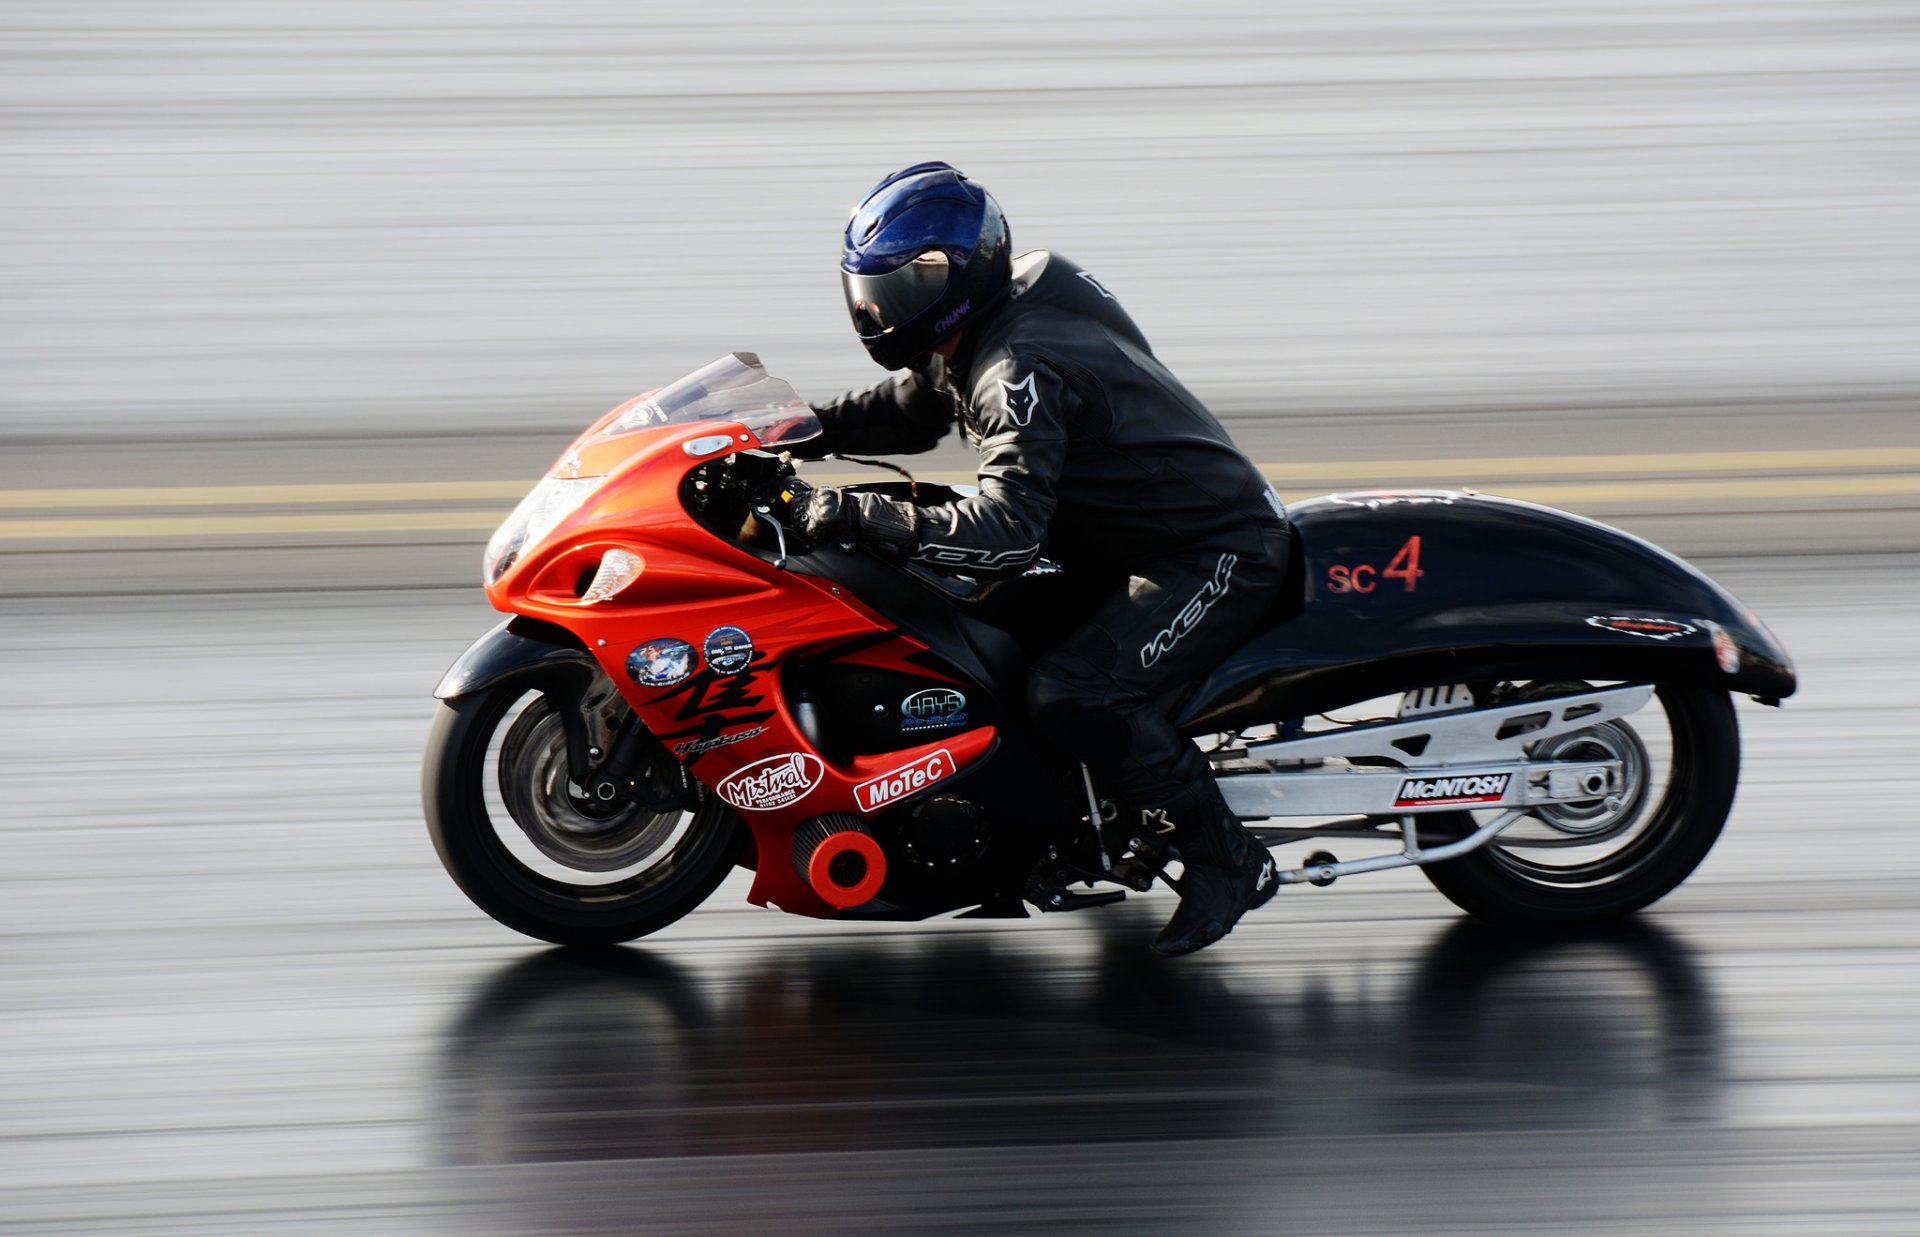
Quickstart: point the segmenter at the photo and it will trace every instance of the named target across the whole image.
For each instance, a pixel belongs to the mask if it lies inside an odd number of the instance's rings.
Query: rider
[[[946,163],[921,163],[884,178],[856,205],[845,231],[841,278],[855,329],[876,363],[897,373],[868,390],[816,407],[826,431],[812,452],[910,453],[931,449],[956,420],[980,454],[978,495],[920,509],[876,494],[821,487],[797,498],[794,519],[816,539],[861,543],[885,555],[972,576],[1019,574],[1044,552],[1109,593],[1092,617],[1032,666],[1025,705],[1036,728],[1055,747],[1087,764],[1146,828],[1171,837],[1184,866],[1179,907],[1153,945],[1162,954],[1188,953],[1218,940],[1275,891],[1273,860],[1226,806],[1203,754],[1158,710],[1154,699],[1210,669],[1266,613],[1281,585],[1290,541],[1284,509],[1272,489],[1206,408],[1157,359],[1137,326],[1095,277],[1044,249],[1012,257],[1008,225],[993,197]]]

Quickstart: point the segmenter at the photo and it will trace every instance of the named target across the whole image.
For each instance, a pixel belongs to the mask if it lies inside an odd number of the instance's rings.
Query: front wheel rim
[[[473,817],[470,824],[483,851],[499,876],[526,896],[559,910],[604,913],[628,910],[665,895],[710,857],[710,848],[726,841],[730,811],[716,800],[708,799],[695,811],[661,814],[655,827],[666,829],[665,836],[628,848],[647,852],[638,870],[609,880],[570,880],[566,876],[602,877],[608,872],[554,856],[515,818],[499,780],[505,769],[501,758],[519,720],[535,710],[552,711],[546,697],[538,693],[515,714],[529,693],[510,694],[485,730],[484,745],[462,776],[469,782]],[[543,764],[516,759],[510,763],[523,772],[547,779]],[[556,872],[543,872],[528,861],[538,855]],[[513,794],[549,794],[545,789],[528,788]],[[489,782],[502,802],[489,804]],[[563,840],[553,847],[565,853],[569,844]],[[573,794],[561,777],[562,793]],[[513,839],[528,855],[518,854]]]
[[[535,705],[523,711],[503,741],[495,770],[500,793],[509,816],[536,849],[562,867],[590,873],[611,873],[643,863],[666,845],[679,824],[680,812],[654,813],[630,802],[600,803],[572,783],[568,769],[565,730],[557,711]]]

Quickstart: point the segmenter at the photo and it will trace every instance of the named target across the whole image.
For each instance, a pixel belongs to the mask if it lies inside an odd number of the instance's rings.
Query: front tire
[[[430,837],[444,868],[474,904],[504,925],[529,936],[566,945],[607,945],[646,936],[680,919],[702,903],[728,874],[745,840],[741,818],[723,803],[708,797],[690,814],[608,822],[609,831],[628,841],[629,867],[610,871],[607,847],[579,825],[591,824],[542,742],[563,742],[553,710],[561,705],[523,684],[504,685],[444,702],[432,724],[423,765],[423,804]],[[489,807],[489,783],[501,786],[495,804]]]
[[[1693,872],[1717,840],[1735,797],[1740,761],[1738,730],[1732,704],[1726,692],[1678,685],[1662,685],[1657,696],[1665,711],[1672,745],[1664,794],[1618,847],[1558,865],[1530,856],[1509,830],[1473,852],[1420,869],[1432,884],[1455,905],[1480,919],[1500,923],[1568,924],[1609,920],[1631,914],[1671,892]],[[1429,836],[1462,836],[1478,823],[1463,812],[1455,816],[1426,818],[1421,824]]]

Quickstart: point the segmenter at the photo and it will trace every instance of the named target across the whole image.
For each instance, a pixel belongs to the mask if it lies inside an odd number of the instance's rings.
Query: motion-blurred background
[[[1905,1167],[1920,1138],[1913,990],[1920,854],[1909,836],[1920,527],[1920,14],[1905,0],[1181,4],[506,3],[0,1],[0,1049],[0,1222],[31,1230],[714,1231],[1235,1231],[1405,1227],[1913,1231],[1920,1206]],[[1374,484],[1462,483],[1561,505],[1650,535],[1737,587],[1800,656],[1807,690],[1781,714],[1749,709],[1746,789],[1722,848],[1640,936],[1547,959],[1478,947],[1416,877],[1299,896],[1179,972],[1129,961],[1166,899],[1089,923],[840,935],[739,907],[733,889],[620,969],[575,971],[488,923],[441,876],[420,831],[412,779],[432,681],[490,616],[476,590],[480,542],[577,428],[612,404],[737,348],[821,397],[877,377],[848,328],[833,265],[845,210],[883,172],[946,158],[994,190],[1021,246],[1055,246],[1100,276],[1290,498]],[[956,1117],[969,1088],[1000,1122]],[[1128,1089],[1175,1097],[1141,1117]]]

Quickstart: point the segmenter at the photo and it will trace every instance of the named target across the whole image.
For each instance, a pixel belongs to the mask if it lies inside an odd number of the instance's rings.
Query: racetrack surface
[[[1328,890],[1289,889],[1217,948],[1175,963],[1145,952],[1171,898],[1017,923],[833,927],[747,907],[736,879],[691,918],[643,943],[603,953],[558,952],[500,929],[465,902],[438,868],[419,819],[415,768],[437,674],[492,615],[471,589],[0,600],[5,865],[0,866],[0,1227],[23,1232],[1099,1232],[1910,1232],[1920,1225],[1920,1018],[1920,852],[1911,835],[1911,762],[1920,722],[1907,673],[1920,573],[1913,555],[1703,561],[1762,614],[1799,660],[1805,690],[1779,711],[1742,704],[1746,774],[1729,831],[1694,879],[1627,929],[1562,939],[1476,928],[1411,873],[1350,879]]]

